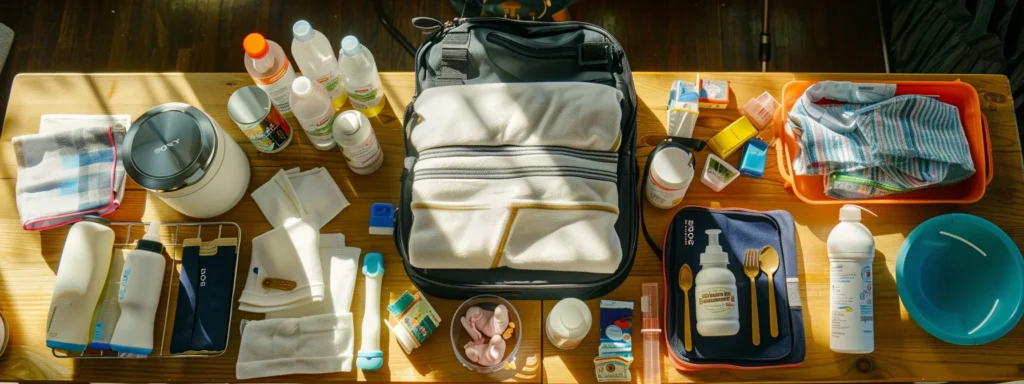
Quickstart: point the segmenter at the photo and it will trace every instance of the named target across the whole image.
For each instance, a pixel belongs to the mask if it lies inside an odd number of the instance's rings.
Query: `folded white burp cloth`
[[[552,146],[601,151],[617,151],[621,138],[621,107],[622,93],[614,87],[598,84],[575,82],[541,82],[537,83],[502,83],[446,86],[426,89],[415,99],[414,106],[418,119],[411,131],[411,141],[418,151],[448,146],[471,145],[500,146],[505,145],[530,146]]]
[[[273,319],[250,321],[244,324],[236,368],[236,379],[245,379],[293,374],[308,374],[342,372],[349,372],[353,361],[354,341],[353,319],[351,313],[317,315],[298,318]]]
[[[323,282],[326,287],[323,300],[306,304],[301,306],[266,313],[266,318],[293,318],[321,314],[338,314],[350,312],[361,249],[345,246],[344,234],[339,233],[335,234],[320,234],[319,252],[323,277]]]
[[[323,227],[350,204],[326,169],[327,168],[320,167],[300,172],[298,167],[285,171],[303,209],[307,213],[316,213],[320,219],[319,228]]]
[[[252,242],[252,255],[245,286],[239,301],[239,310],[262,313],[300,306],[316,301],[321,301],[324,296],[323,276],[318,242],[319,236],[317,226],[318,218],[314,213],[299,219],[289,218],[283,223],[283,227],[272,230],[254,238]]]
[[[288,174],[283,170],[279,170],[269,181],[250,193],[263,214],[274,228],[281,228],[288,218],[301,218],[307,213],[299,199],[298,195],[289,179]]]
[[[408,249],[410,262],[414,267],[428,269],[481,269],[503,267],[521,269],[613,273],[622,259],[622,249],[614,225],[618,218],[617,155],[612,153],[541,147],[521,148],[453,149],[449,147],[424,151],[415,166],[411,206],[413,217]]]

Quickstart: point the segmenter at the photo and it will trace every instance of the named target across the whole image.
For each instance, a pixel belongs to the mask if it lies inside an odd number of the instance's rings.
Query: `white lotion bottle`
[[[373,371],[379,369],[383,366],[383,353],[380,348],[380,333],[382,321],[380,315],[380,309],[381,291],[384,268],[382,254],[374,252],[366,254],[363,264],[362,272],[365,277],[364,282],[365,293],[364,310],[360,337],[361,343],[357,355],[356,364],[359,369],[366,371]]]
[[[136,248],[127,255],[124,262],[118,299],[121,312],[110,341],[111,349],[116,352],[143,355],[149,355],[153,348],[155,315],[157,310],[164,279],[165,264],[166,260],[162,253],[162,244],[159,238],[159,222],[153,222],[149,226],[144,237],[137,242]]]
[[[737,334],[740,328],[739,313],[737,306],[737,296],[736,279],[734,273],[728,269],[728,255],[719,244],[719,236],[722,231],[718,229],[705,230],[710,241],[704,252],[700,256],[701,269],[695,278],[696,317],[697,321],[696,328],[699,334],[706,337],[725,336],[731,336]]]
[[[97,350],[110,350],[110,340],[119,317],[120,317],[120,307],[118,301],[118,295],[120,288],[121,272],[123,271],[124,261],[127,251],[123,249],[120,249],[115,252],[110,265],[107,281],[103,296],[96,312],[96,319],[89,348]]]
[[[102,294],[111,263],[114,239],[114,233],[107,220],[97,216],[85,216],[82,221],[74,224],[67,235],[57,273],[46,325],[46,347],[71,351],[83,351],[89,342],[94,314]]]
[[[345,161],[353,172],[360,175],[368,175],[377,171],[382,165],[384,158],[383,152],[367,117],[362,112],[349,110],[338,114],[334,121],[333,130],[334,139],[341,148]]]
[[[847,204],[840,209],[840,222],[831,232],[827,241],[828,256],[830,264],[830,349],[836,353],[865,354],[873,352],[874,348],[873,300],[873,279],[872,262],[874,257],[875,245],[874,239],[869,229],[861,223],[862,210],[875,214],[859,206]]]

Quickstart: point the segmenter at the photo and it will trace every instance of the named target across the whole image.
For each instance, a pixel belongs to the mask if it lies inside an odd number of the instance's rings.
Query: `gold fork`
[[[751,304],[751,320],[753,345],[758,346],[760,342],[759,316],[758,312],[756,279],[760,272],[759,259],[760,251],[756,249],[746,249],[744,256],[744,273],[750,278]]]

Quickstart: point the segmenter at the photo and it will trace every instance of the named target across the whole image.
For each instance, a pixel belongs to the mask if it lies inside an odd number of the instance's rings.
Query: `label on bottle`
[[[270,97],[273,103],[281,113],[287,114],[291,111],[289,98],[291,85],[295,78],[294,69],[290,66],[290,62],[285,60],[282,66],[272,74],[261,78],[253,78],[257,86],[265,91]]]
[[[353,170],[361,170],[371,168],[380,161],[383,153],[376,138],[375,133],[371,131],[367,138],[361,143],[349,146],[345,145],[341,145],[345,160]],[[368,127],[363,127],[359,129],[371,129]]]
[[[719,318],[726,318],[722,316],[736,310],[736,295],[734,289],[718,286],[711,286],[696,293],[698,315],[702,313],[710,318],[712,317]]]
[[[349,97],[354,108],[362,110],[373,108],[382,102],[383,96],[381,89],[381,82],[378,74],[374,73],[373,75],[360,79],[351,80],[346,86]]]
[[[843,348],[852,347],[851,343],[873,345],[873,303],[872,268],[870,264],[853,261],[831,261],[830,266],[830,284],[831,288],[830,297],[830,333],[833,346],[837,343],[844,344]]]
[[[299,120],[302,126],[314,146],[319,147],[328,147],[334,144],[333,131],[333,109],[330,108],[322,114],[318,118],[306,120]]]
[[[336,99],[340,97],[344,94],[345,90],[339,73],[334,71],[330,71],[316,79],[316,81],[325,87],[325,88],[332,99]]]

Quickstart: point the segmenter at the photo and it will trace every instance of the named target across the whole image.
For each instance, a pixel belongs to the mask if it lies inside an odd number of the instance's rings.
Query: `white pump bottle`
[[[166,260],[162,253],[162,244],[159,238],[160,222],[152,222],[143,238],[137,242],[136,248],[126,256],[122,273],[118,299],[121,313],[110,342],[111,349],[117,352],[144,355],[148,355],[152,352],[154,336],[154,323],[164,279],[165,264]]]
[[[874,348],[873,300],[873,279],[872,262],[874,257],[875,241],[869,229],[861,223],[861,209],[876,216],[873,212],[859,206],[847,204],[840,209],[840,223],[833,229],[828,238],[827,245],[830,268],[830,347],[832,351],[840,353],[865,354],[873,352]]]

